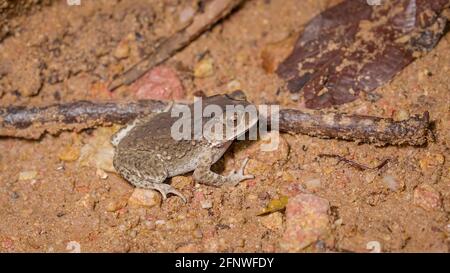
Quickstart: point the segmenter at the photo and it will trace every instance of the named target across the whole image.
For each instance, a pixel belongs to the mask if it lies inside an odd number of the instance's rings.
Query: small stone
[[[422,184],[415,188],[413,195],[414,201],[415,202],[413,203],[417,205],[428,211],[441,209],[442,205],[442,201],[439,192],[436,190],[431,186],[427,184]]]
[[[72,162],[70,161],[75,161],[79,158],[80,154],[80,149],[77,147],[73,145],[69,145],[65,147],[64,147],[60,153],[59,154],[59,158],[61,161]]]
[[[212,208],[213,205],[211,200],[205,200],[201,202],[201,207],[204,209],[208,209]]]
[[[114,126],[113,127],[103,128],[99,128],[94,131],[93,135],[88,138],[86,142],[80,150],[80,156],[77,162],[82,166],[88,166],[103,170],[109,172],[115,172],[113,164],[114,148],[110,142],[111,136],[119,129]]]
[[[176,72],[172,68],[165,66],[159,66],[152,69],[141,77],[136,82],[132,84],[130,88],[134,92],[137,99],[144,99],[167,100],[179,100],[185,98],[185,91],[181,82]]]
[[[197,78],[205,78],[214,75],[214,60],[208,55],[204,57],[195,65],[194,70],[194,76]]]
[[[380,242],[376,241],[371,241],[366,244],[366,249],[370,251],[370,253],[381,253],[381,246]]]
[[[343,220],[344,219],[341,218],[337,219],[334,223],[335,226],[341,226],[343,224]]]
[[[401,110],[396,111],[394,115],[394,120],[399,121],[403,121],[409,119],[410,116],[408,111],[404,109],[399,109]]]
[[[377,176],[377,173],[375,172],[367,172],[367,173],[364,178],[367,183],[370,183],[374,181]]]
[[[104,180],[108,178],[108,174],[103,170],[99,168],[97,168],[96,173],[97,177],[99,177],[99,178]]]
[[[123,198],[122,198],[115,200],[111,200],[107,203],[106,208],[107,211],[109,212],[113,212],[117,211],[121,209],[127,205],[127,199]]]
[[[201,230],[201,229],[198,228],[194,230],[193,233],[194,238],[199,239],[203,238],[203,234]]]
[[[240,82],[236,80],[234,80],[230,81],[227,85],[227,88],[229,92],[234,92],[232,91],[240,90],[241,88],[241,84]]]
[[[260,217],[260,221],[263,226],[273,231],[279,231],[282,229],[283,221],[283,217],[281,212],[276,212],[272,213],[268,214],[270,215]]]
[[[294,197],[289,199],[286,209],[286,227],[281,244],[280,245],[283,250],[290,252],[298,252],[312,244],[320,239],[323,239],[328,233],[330,228],[329,209],[329,201],[312,194],[307,194],[301,193]]]
[[[160,226],[167,224],[166,223],[166,221],[164,220],[156,220],[155,223],[155,225]]]
[[[23,171],[19,173],[19,179],[20,181],[27,180],[31,180],[35,179],[37,175],[37,171]]]
[[[385,186],[392,191],[394,191],[394,192],[403,190],[405,185],[404,184],[402,181],[398,181],[396,178],[389,174],[383,176],[382,180]]]
[[[136,188],[130,197],[128,201],[128,204],[133,206],[144,207],[150,208],[155,206],[159,206],[161,202],[161,197],[159,193],[153,190],[150,190],[146,189]]]
[[[192,20],[195,13],[196,12],[194,8],[190,7],[186,7],[180,12],[179,17],[179,22],[183,24],[188,22]]]
[[[236,242],[236,247],[245,247],[245,239],[241,238],[239,238]]]
[[[114,57],[118,59],[124,59],[128,57],[130,53],[130,46],[128,40],[125,39],[120,42],[114,51]]]
[[[138,233],[136,230],[132,230],[133,231],[130,231],[129,235],[131,235],[129,236],[133,238],[137,237]]]
[[[321,179],[319,178],[315,178],[313,179],[309,179],[304,182],[304,184],[308,190],[316,190],[321,188]]]
[[[69,241],[71,242],[68,242],[66,246],[66,250],[70,251],[68,252],[71,253],[80,253],[81,251],[81,246],[79,242],[73,241]]]

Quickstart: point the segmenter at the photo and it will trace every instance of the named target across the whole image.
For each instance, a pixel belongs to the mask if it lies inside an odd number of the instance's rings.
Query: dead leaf
[[[285,209],[289,199],[287,196],[282,196],[279,198],[270,200],[265,209],[260,213],[256,216],[260,216],[264,215],[278,211],[284,210]]]
[[[303,90],[306,108],[318,109],[350,102],[358,98],[360,92],[370,92],[388,82],[401,70],[415,59],[435,46],[443,34],[446,23],[445,17],[441,15],[444,9],[450,5],[448,0],[427,1],[417,0],[404,0],[382,1],[380,5],[374,6],[368,5],[365,0],[347,0],[324,11],[312,19],[306,26],[296,43],[293,52],[278,67],[277,74],[287,82],[287,87],[291,93],[297,93]]]

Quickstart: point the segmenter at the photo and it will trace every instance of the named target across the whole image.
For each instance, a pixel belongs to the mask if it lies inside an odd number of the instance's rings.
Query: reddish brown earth
[[[391,117],[428,112],[435,123],[436,140],[425,147],[377,147],[349,142],[283,134],[280,149],[266,154],[258,149],[261,141],[235,143],[218,164],[217,169],[225,173],[238,166],[245,155],[251,157],[246,171],[255,174],[256,179],[243,182],[235,188],[215,188],[194,184],[190,174],[172,179],[172,184],[189,198],[188,204],[183,204],[179,198],[172,197],[160,204],[159,196],[149,193],[149,208],[137,202],[131,185],[115,174],[109,172],[107,178],[91,164],[82,164],[78,159],[81,148],[94,141],[100,134],[112,134],[109,129],[90,130],[78,134],[66,132],[58,136],[45,136],[40,141],[0,138],[0,252],[66,252],[78,243],[82,252],[106,251],[125,252],[171,252],[176,251],[217,252],[351,251],[366,252],[368,242],[379,241],[382,252],[449,252],[450,158],[450,34],[446,34],[431,52],[408,66],[390,83],[376,91],[383,97],[375,102],[360,100],[337,107],[335,111]],[[7,19],[13,31],[0,44],[0,105],[40,105],[78,100],[134,99],[132,87],[121,87],[111,95],[106,88],[107,82],[115,75],[132,65],[160,39],[168,36],[180,28],[179,15],[192,1],[179,5],[179,1],[95,1],[81,0],[81,6],[69,6],[61,0],[33,12]],[[201,90],[208,95],[227,92],[241,87],[253,103],[277,103],[284,107],[304,109],[284,90],[277,91],[283,83],[275,74],[264,72],[260,53],[269,45],[287,38],[315,15],[336,1],[269,0],[265,1],[247,1],[240,9],[172,58],[164,64],[176,72],[186,92],[186,99],[192,99],[194,92]],[[393,159],[380,170],[361,171],[331,158],[317,157],[321,153],[336,154],[373,167],[386,158]],[[286,195],[307,210],[298,212],[293,202],[288,206],[288,214],[282,211],[262,216],[257,216],[270,202]],[[282,242],[296,235],[312,234],[319,231],[320,244],[287,246]],[[201,77],[195,71],[206,56],[214,71]],[[319,201],[321,209],[314,208],[314,203],[300,203],[310,199]],[[301,191],[314,195],[307,198],[293,197]],[[305,229],[297,234],[295,222]],[[308,216],[321,220],[311,225]]]

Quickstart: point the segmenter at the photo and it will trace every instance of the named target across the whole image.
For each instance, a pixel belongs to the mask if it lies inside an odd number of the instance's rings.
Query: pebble
[[[130,51],[130,47],[129,43],[127,39],[125,39],[121,41],[115,49],[113,55],[114,53],[114,57],[118,59],[124,59],[129,57]]]
[[[195,64],[194,71],[194,76],[197,78],[205,78],[214,75],[214,61],[212,57],[208,55],[204,56],[200,61]]]
[[[399,109],[399,110],[395,112],[394,116],[394,120],[399,121],[403,121],[409,119],[410,115],[408,111],[404,109]]]
[[[312,194],[299,193],[296,197],[290,198],[286,208],[286,228],[280,245],[283,250],[289,252],[298,252],[324,237],[328,234],[330,227],[330,221],[328,213],[330,205],[328,200],[324,199]]]
[[[136,230],[132,230],[133,231],[130,231],[129,235],[131,235],[129,236],[133,238],[137,237],[138,233]]]
[[[179,16],[179,20],[182,24],[186,23],[192,19],[195,13],[195,10],[191,7],[186,7],[180,12]]]
[[[414,191],[413,196],[413,200],[414,204],[419,206],[428,211],[437,210],[441,208],[442,206],[442,201],[439,192],[436,190],[431,186],[427,184],[420,184]]]
[[[283,224],[283,216],[281,212],[276,212],[272,213],[268,214],[270,215],[260,217],[260,221],[263,226],[273,231],[278,231],[282,230]]]
[[[403,182],[402,181],[398,181],[395,177],[389,174],[383,176],[382,180],[385,186],[392,191],[394,191],[394,192],[403,190],[405,186]]]
[[[88,138],[86,142],[83,146],[80,151],[80,156],[77,162],[82,166],[87,166],[92,167],[103,170],[109,172],[115,172],[113,164],[114,148],[110,141],[111,137],[117,129],[117,127],[112,127],[108,128],[99,128],[94,131],[93,135]]]
[[[366,245],[366,249],[371,251],[369,252],[371,253],[381,253],[381,246],[380,242],[376,241],[369,241]]]
[[[104,180],[108,178],[108,174],[103,170],[99,168],[97,168],[96,173],[97,177],[99,177],[99,178]]]
[[[367,183],[371,183],[376,179],[377,175],[377,173],[375,172],[367,172],[367,173],[364,178]]]
[[[316,178],[314,179],[310,179],[305,181],[304,184],[308,190],[316,190],[321,188],[321,180],[320,178]]]
[[[127,199],[123,198],[118,198],[120,199],[111,200],[107,203],[106,208],[107,211],[109,212],[113,212],[117,211],[121,209],[127,205]]]
[[[234,80],[230,81],[227,85],[227,88],[229,92],[234,92],[232,91],[240,90],[241,88],[241,84],[240,82],[236,80]]]
[[[205,201],[201,201],[201,207],[204,209],[209,209],[213,207],[213,204],[211,200],[203,200]]]
[[[66,246],[66,250],[70,251],[68,252],[71,253],[81,253],[81,248],[80,243],[79,243],[75,241],[72,241],[68,242]]]
[[[130,197],[128,201],[128,204],[132,206],[145,207],[149,208],[157,206],[159,206],[161,202],[161,196],[157,191],[145,189],[137,188],[135,188],[135,189]]]
[[[155,223],[155,225],[162,226],[160,225],[165,225],[166,223],[166,221],[164,220],[156,220]]]
[[[58,156],[61,161],[72,162],[70,161],[75,161],[79,158],[80,154],[80,149],[77,147],[73,145],[69,145],[65,147],[64,147]]]
[[[26,180],[30,180],[35,179],[37,175],[37,171],[33,171],[29,170],[31,171],[23,171],[19,173],[19,180],[21,181]]]
[[[132,84],[130,88],[134,92],[137,99],[144,99],[167,100],[179,100],[185,98],[185,90],[176,72],[172,68],[165,66],[159,66],[152,69],[141,77],[136,82]]]
[[[201,229],[198,228],[194,230],[193,233],[194,238],[199,239],[203,238],[203,234],[201,230]]]

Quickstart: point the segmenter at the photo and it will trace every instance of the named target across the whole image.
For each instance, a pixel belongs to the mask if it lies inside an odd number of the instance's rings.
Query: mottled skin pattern
[[[209,167],[219,160],[237,136],[242,134],[257,123],[257,119],[245,116],[245,131],[236,131],[232,138],[211,142],[204,138],[196,140],[175,140],[171,135],[171,127],[178,117],[171,117],[170,110],[162,113],[156,114],[135,122],[134,127],[124,128],[121,137],[117,136],[121,134],[120,130],[113,138],[113,143],[116,147],[113,164],[117,171],[128,181],[137,187],[158,190],[165,200],[167,194],[171,193],[179,196],[186,202],[185,197],[170,185],[164,183],[167,178],[193,171],[193,177],[196,182],[214,186],[231,185],[237,185],[240,181],[253,178],[253,175],[244,175],[243,172],[247,159],[243,163],[241,168],[227,176],[222,176],[211,171]],[[219,95],[203,98],[203,109],[211,104],[220,106],[225,114],[225,105],[240,105],[247,106],[251,104],[246,101],[245,94],[239,90],[229,95]],[[212,118],[201,118],[202,126]],[[189,107],[193,112],[193,103]],[[228,122],[225,118],[220,122]],[[195,119],[192,114],[191,120]]]

